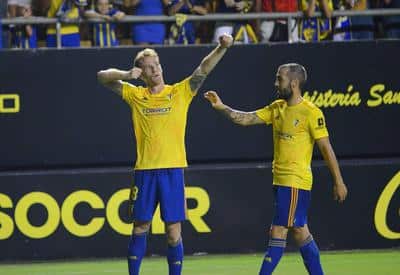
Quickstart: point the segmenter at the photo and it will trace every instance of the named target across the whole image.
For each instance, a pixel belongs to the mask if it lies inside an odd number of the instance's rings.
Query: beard
[[[293,92],[291,88],[290,87],[288,88],[283,88],[278,90],[278,98],[281,99],[286,100],[286,101],[290,99],[293,95]]]

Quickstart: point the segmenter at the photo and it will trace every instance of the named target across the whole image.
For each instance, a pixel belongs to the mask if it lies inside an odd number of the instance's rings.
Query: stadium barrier
[[[302,11],[297,12],[262,12],[258,13],[254,12],[244,13],[215,13],[203,15],[187,15],[186,19],[189,21],[233,21],[238,22],[250,20],[270,20],[283,19],[289,22],[293,19],[298,19],[306,17]],[[4,25],[44,24],[56,24],[57,48],[61,49],[61,23],[76,23],[80,24],[86,22],[104,22],[104,20],[98,19],[79,19],[35,17],[19,17],[15,18],[8,18],[0,19],[0,23]],[[332,18],[344,16],[358,17],[369,16],[392,16],[400,14],[400,9],[396,8],[392,8],[388,9],[373,9],[361,11],[357,10],[334,10],[332,13]],[[157,15],[144,16],[132,15],[128,15],[117,22],[122,23],[153,22],[176,22],[177,18],[176,16]],[[294,41],[290,28],[288,28],[288,42],[290,43]],[[325,17],[322,12],[317,11],[310,17]]]
[[[127,216],[127,200],[132,171],[128,168],[108,169],[60,170],[48,172],[33,172],[1,173],[0,208],[0,260],[31,260],[106,257],[124,257],[132,227]],[[183,230],[186,254],[200,252],[213,253],[262,252],[265,248],[268,229],[272,216],[271,167],[262,162],[243,165],[196,165],[186,170],[186,191],[188,206],[188,221],[184,223]],[[344,178],[349,188],[349,195],[346,202],[339,204],[332,199],[332,181],[327,168],[319,162],[314,162],[314,184],[312,204],[309,219],[309,225],[322,250],[387,248],[400,246],[400,222],[398,214],[400,203],[400,159],[375,161],[345,161],[341,163]],[[165,254],[166,244],[163,226],[157,209],[149,237],[148,254]],[[296,249],[291,241],[287,250]]]

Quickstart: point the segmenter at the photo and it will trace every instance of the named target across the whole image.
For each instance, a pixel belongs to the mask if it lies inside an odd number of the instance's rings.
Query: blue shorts
[[[274,216],[272,224],[281,226],[290,227],[303,227],[307,222],[307,215],[310,204],[311,198],[311,191],[304,190],[290,187],[273,185],[274,199]]]
[[[161,217],[164,222],[179,222],[186,219],[184,184],[184,175],[183,168],[168,168],[166,169],[138,170],[134,171],[134,182],[136,193],[134,197],[133,210],[133,220],[138,221],[147,222],[152,220],[155,211],[158,204],[160,203]]]

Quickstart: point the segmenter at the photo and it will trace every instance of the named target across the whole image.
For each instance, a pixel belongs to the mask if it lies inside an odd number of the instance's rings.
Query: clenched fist
[[[129,79],[137,79],[141,76],[142,72],[142,69],[138,67],[133,67],[129,72]]]
[[[222,48],[230,48],[228,47],[232,46],[233,42],[233,37],[231,35],[227,34],[224,34],[219,37],[219,44],[220,44]]]

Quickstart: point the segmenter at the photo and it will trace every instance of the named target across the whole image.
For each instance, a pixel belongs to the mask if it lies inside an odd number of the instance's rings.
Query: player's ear
[[[299,80],[297,79],[293,79],[290,81],[290,85],[293,90],[294,88],[299,87]]]

